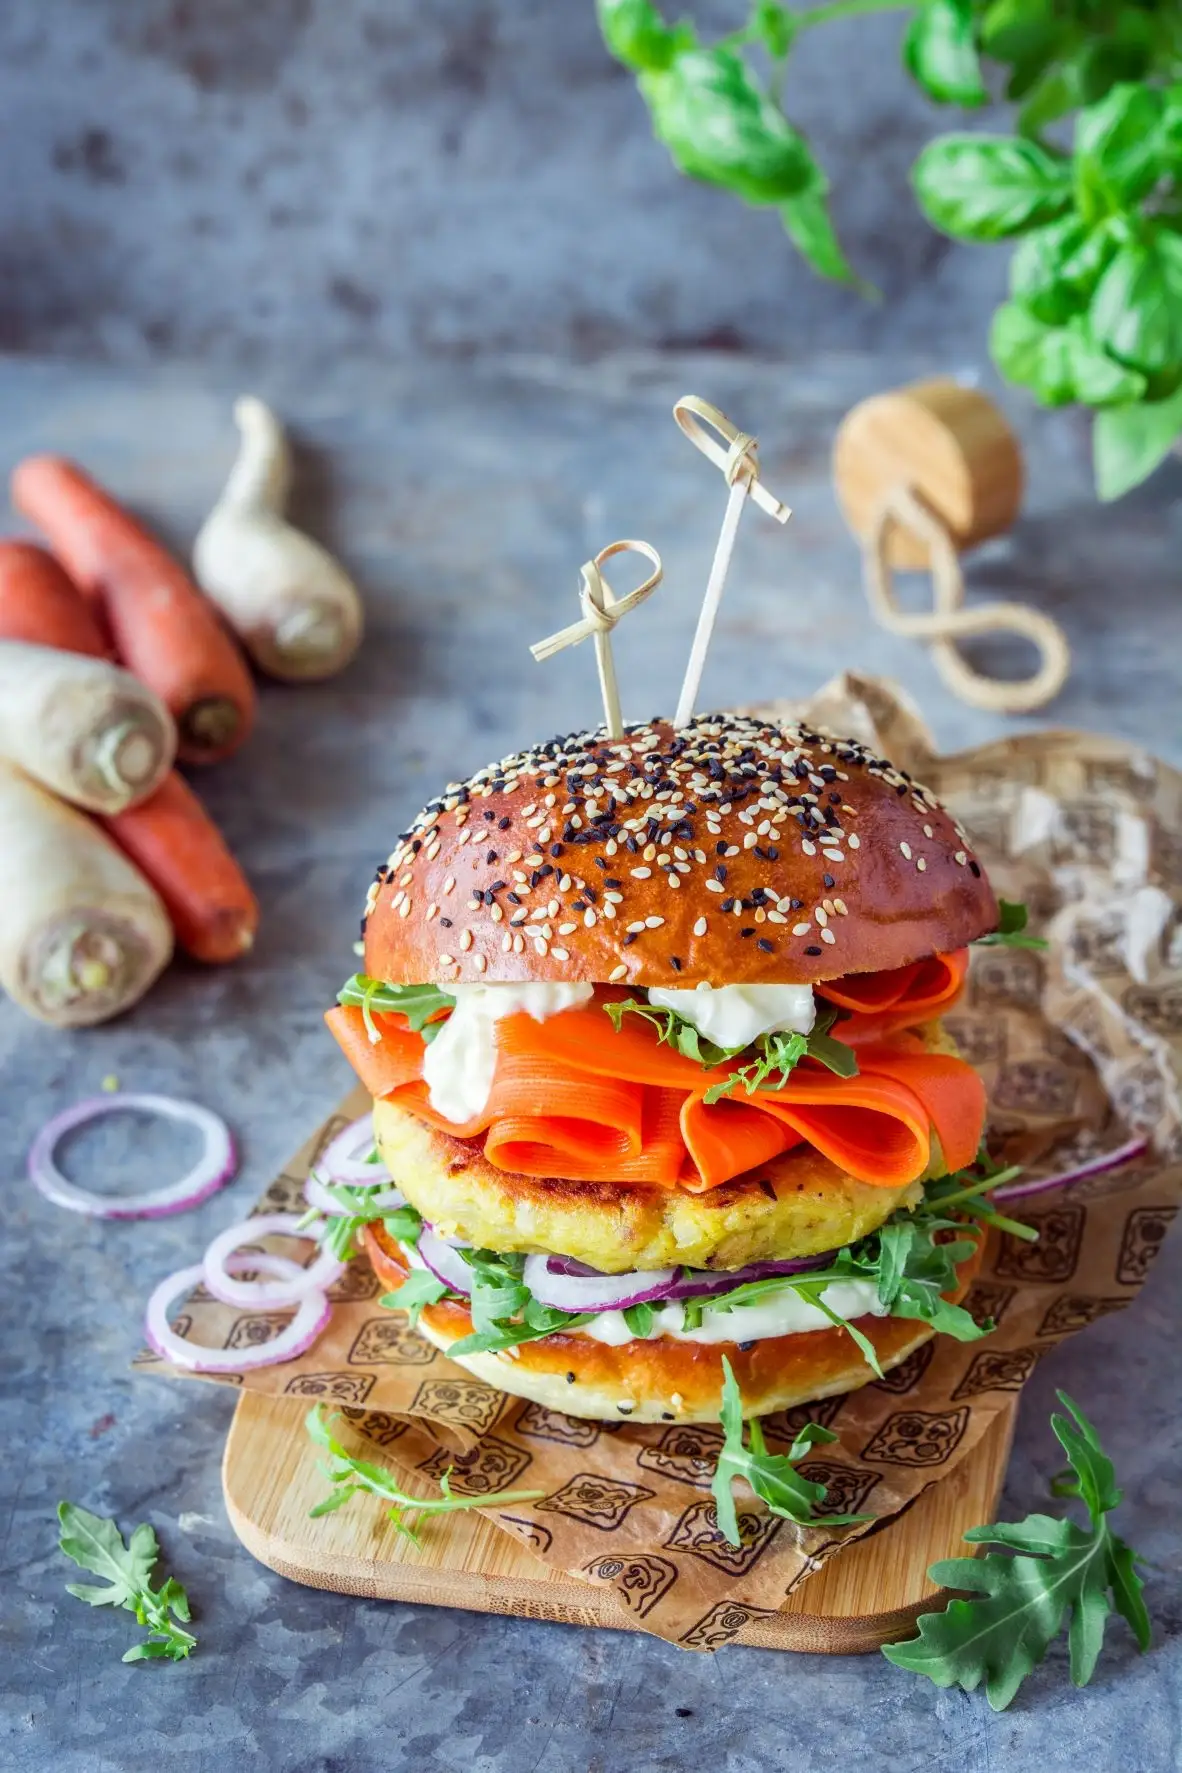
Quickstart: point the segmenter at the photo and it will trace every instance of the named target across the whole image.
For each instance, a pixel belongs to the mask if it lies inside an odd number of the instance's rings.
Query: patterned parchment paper
[[[1147,1149],[1116,1167],[1007,1209],[1039,1227],[1037,1245],[1006,1236],[991,1245],[967,1302],[973,1313],[998,1320],[993,1336],[966,1347],[940,1336],[866,1389],[764,1420],[769,1446],[783,1448],[806,1419],[823,1421],[840,1437],[801,1468],[828,1485],[831,1508],[891,1516],[965,1457],[1056,1342],[1134,1301],[1182,1198],[1179,1080],[1182,1039],[1182,775],[1122,741],[1072,732],[1040,732],[941,758],[915,710],[885,682],[846,676],[831,683],[799,711],[823,727],[862,738],[927,783],[967,826],[1001,896],[1027,902],[1034,926],[1051,938],[1050,955],[995,947],[975,951],[967,997],[948,1024],[988,1084],[993,1153],[1045,1177],[1143,1135]],[[292,1434],[302,1434],[300,1401],[319,1399],[344,1411],[343,1437],[393,1462],[414,1488],[451,1466],[457,1491],[488,1494],[507,1487],[543,1489],[545,1499],[492,1518],[546,1561],[582,1579],[609,1585],[644,1628],[691,1649],[712,1650],[767,1613],[849,1537],[781,1522],[752,1501],[741,1507],[742,1548],[720,1536],[708,1487],[721,1434],[711,1426],[596,1424],[540,1408],[479,1383],[409,1330],[404,1315],[379,1306],[380,1286],[365,1260],[355,1260],[335,1289],[332,1324],[302,1359],[221,1380],[293,1399]],[[287,1314],[241,1313],[197,1291],[176,1320],[182,1332],[219,1349],[264,1342]],[[359,1091],[319,1130],[258,1203],[258,1212],[299,1208],[303,1177],[329,1138],[368,1104]],[[186,1376],[148,1353],[137,1363],[147,1370]]]

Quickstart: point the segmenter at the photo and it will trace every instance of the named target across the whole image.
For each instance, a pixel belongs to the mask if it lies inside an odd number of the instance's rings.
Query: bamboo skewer
[[[749,497],[780,524],[786,523],[792,512],[763,486],[759,478],[758,443],[754,436],[739,431],[717,407],[696,396],[685,396],[674,405],[673,415],[684,435],[725,475],[730,491],[673,723],[679,728],[687,724],[693,713],[710,641],[722,597],[744,505]],[[722,448],[710,431],[714,431],[728,447]]]
[[[603,549],[580,569],[580,597],[581,619],[531,646],[530,651],[536,660],[543,662],[567,647],[593,637],[608,737],[623,738],[623,723],[611,644],[611,634],[618,621],[652,594],[662,579],[663,569],[658,552],[647,542],[627,539],[614,542]],[[637,552],[651,563],[653,570],[640,586],[618,599],[599,570],[604,562],[622,552]]]

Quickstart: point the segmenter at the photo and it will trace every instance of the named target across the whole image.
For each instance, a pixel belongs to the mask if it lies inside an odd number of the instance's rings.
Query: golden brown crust
[[[813,1147],[803,1146],[765,1163],[756,1171],[701,1194],[622,1183],[534,1178],[497,1169],[486,1160],[479,1140],[461,1140],[432,1128],[387,1098],[374,1105],[374,1132],[384,1163],[406,1196],[432,1224],[475,1245],[510,1252],[545,1252],[572,1256],[608,1273],[681,1264],[693,1267],[739,1268],[755,1261],[807,1255],[838,1247],[871,1233],[898,1207],[911,1204],[923,1190],[919,1182],[897,1189],[871,1185],[847,1176]]]
[[[739,1383],[745,1416],[760,1415],[861,1387],[876,1377],[845,1330],[833,1328],[764,1339],[748,1345],[693,1343],[661,1338],[611,1346],[578,1334],[560,1334],[521,1344],[511,1353],[459,1357],[458,1363],[498,1388],[571,1414],[603,1419],[718,1421],[723,1372],[722,1359],[725,1354]],[[862,1317],[857,1327],[872,1341],[884,1372],[897,1365],[934,1334],[929,1325],[905,1319]],[[452,1300],[422,1308],[419,1329],[444,1352],[473,1329],[468,1308]],[[382,1284],[397,1289],[405,1272],[401,1254],[380,1228],[367,1227],[363,1237]],[[981,1262],[981,1249],[959,1266],[959,1285],[949,1298],[961,1300]]]
[[[491,766],[430,804],[379,871],[367,908],[365,963],[367,974],[391,983],[569,980],[652,985],[806,982],[897,966],[961,946],[996,926],[997,902],[964,834],[928,791],[860,745],[752,716],[702,715],[678,733],[666,721],[632,729],[622,741],[577,734]]]

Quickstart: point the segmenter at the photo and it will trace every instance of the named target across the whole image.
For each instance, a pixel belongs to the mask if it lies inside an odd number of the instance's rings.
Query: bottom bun
[[[609,1421],[708,1423],[719,1421],[724,1355],[729,1361],[741,1391],[744,1417],[760,1416],[862,1387],[877,1377],[845,1330],[832,1328],[763,1339],[751,1344],[698,1343],[661,1338],[609,1345],[576,1333],[559,1333],[500,1352],[452,1357],[473,1376],[499,1389],[569,1415]],[[873,1344],[884,1372],[896,1366],[935,1334],[931,1326],[914,1320],[866,1316],[856,1323]],[[473,1330],[470,1313],[459,1301],[446,1301],[421,1309],[418,1332],[444,1353]],[[407,1271],[399,1249],[379,1226],[364,1231],[367,1250],[382,1283],[397,1289]],[[958,1268],[958,1286],[947,1298],[962,1299],[981,1261],[980,1248]]]

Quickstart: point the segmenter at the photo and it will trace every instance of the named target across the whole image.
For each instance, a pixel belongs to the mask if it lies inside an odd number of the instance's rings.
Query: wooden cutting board
[[[394,1531],[379,1504],[363,1497],[325,1518],[309,1519],[308,1510],[326,1494],[326,1480],[318,1468],[319,1454],[302,1429],[308,1404],[245,1393],[240,1397],[225,1450],[222,1482],[230,1521],[240,1540],[257,1560],[292,1580],[336,1592],[625,1630],[642,1629],[609,1590],[554,1570],[474,1510],[423,1523],[419,1548]],[[750,1621],[737,1641],[762,1647],[837,1654],[866,1652],[903,1634],[936,1591],[926,1578],[927,1566],[936,1559],[965,1554],[964,1529],[994,1519],[1013,1432],[1016,1402],[999,1416],[979,1445],[945,1479],[928,1487],[910,1508],[831,1558],[789,1597],[778,1616]]]

